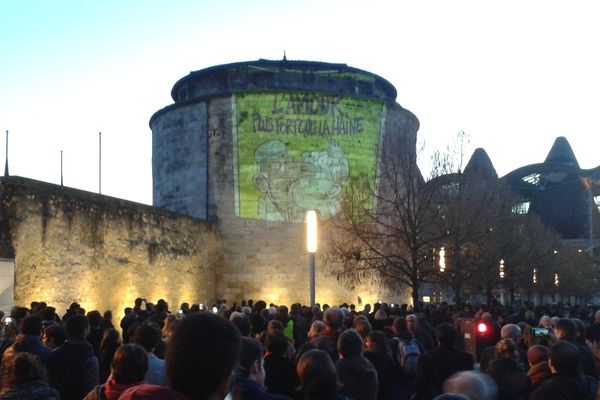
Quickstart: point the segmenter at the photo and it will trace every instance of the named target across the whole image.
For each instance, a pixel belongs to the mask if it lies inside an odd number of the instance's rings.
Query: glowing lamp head
[[[488,329],[486,324],[482,322],[480,322],[477,326],[477,331],[482,334],[487,332],[487,328]]]
[[[309,210],[306,215],[307,227],[307,251],[310,253],[316,253],[317,249],[317,214],[315,210]]]

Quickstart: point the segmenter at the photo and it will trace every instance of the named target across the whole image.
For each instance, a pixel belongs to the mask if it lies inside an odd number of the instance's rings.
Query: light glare
[[[316,253],[317,249],[317,215],[315,210],[309,210],[306,215],[307,227],[307,251],[310,253]]]

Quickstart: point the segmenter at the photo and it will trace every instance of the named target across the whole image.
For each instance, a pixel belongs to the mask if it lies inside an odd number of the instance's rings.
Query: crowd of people
[[[547,305],[491,306],[451,305],[444,303],[412,306],[378,303],[358,308],[354,304],[304,306],[294,303],[290,307],[249,300],[229,306],[222,300],[208,310],[201,305],[183,303],[175,313],[163,299],[152,305],[139,297],[117,322],[110,311],[86,311],[74,302],[61,317],[52,306],[36,301],[28,307],[14,307],[9,316],[3,316],[0,374],[0,399],[38,399],[93,400],[97,399],[310,400],[429,400],[433,399],[510,400],[597,399],[600,365],[600,311],[591,306]]]

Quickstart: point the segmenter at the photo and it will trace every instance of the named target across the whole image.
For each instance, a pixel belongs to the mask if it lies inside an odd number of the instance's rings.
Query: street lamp
[[[309,275],[310,291],[309,302],[311,307],[315,305],[315,276],[316,262],[317,240],[317,214],[315,210],[309,210],[306,215],[307,229],[307,250],[309,254]]]

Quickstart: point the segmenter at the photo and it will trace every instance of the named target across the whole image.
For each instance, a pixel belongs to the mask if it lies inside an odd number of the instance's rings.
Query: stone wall
[[[207,218],[207,204],[206,189],[207,181],[206,166],[207,160],[206,147],[208,134],[206,123],[206,103],[194,103],[179,108],[176,113],[165,113],[154,119],[152,128],[153,134],[152,145],[153,163],[153,204],[158,204],[165,208],[172,210],[197,218]]]
[[[96,194],[17,177],[0,178],[1,204],[2,208],[0,225],[7,228],[15,260],[15,303],[24,305],[36,300],[43,300],[55,306],[60,314],[72,301],[78,301],[85,309],[112,310],[119,316],[125,306],[132,306],[135,297],[143,297],[153,302],[163,297],[174,310],[182,302],[211,303],[216,297],[216,267],[221,261],[219,240],[214,226],[208,223],[148,206]]]

